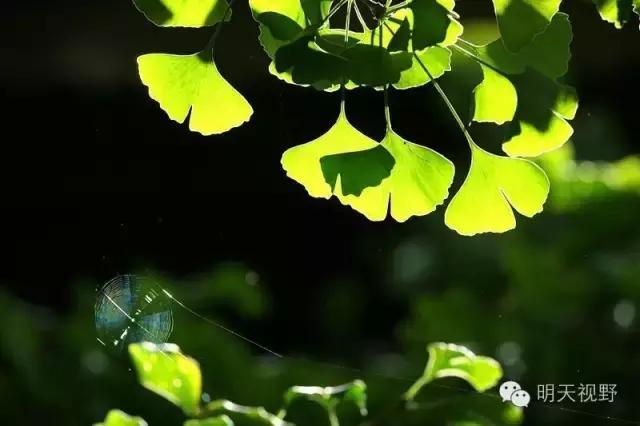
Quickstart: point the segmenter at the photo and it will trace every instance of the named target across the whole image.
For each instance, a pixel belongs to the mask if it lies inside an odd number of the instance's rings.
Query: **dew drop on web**
[[[160,287],[150,278],[134,275],[121,275],[110,280],[96,293],[95,316],[97,336],[98,341],[106,347],[116,352],[122,352],[132,343],[146,341],[158,344],[167,343],[173,328],[173,315],[171,307],[171,302]]]

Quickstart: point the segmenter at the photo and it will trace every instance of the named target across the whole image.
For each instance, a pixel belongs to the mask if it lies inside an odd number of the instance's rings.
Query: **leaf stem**
[[[389,85],[386,85],[384,89],[384,101],[385,117],[388,131],[389,130],[391,130],[391,118],[389,102]]]
[[[228,4],[222,19],[217,25],[215,30],[212,36],[205,47],[205,50],[210,50],[213,58],[216,42],[223,27],[225,23],[229,17],[229,14],[232,10],[234,4],[235,4],[236,0],[230,0]]]
[[[438,93],[454,118],[465,137],[471,149],[475,144],[466,126],[447,95],[440,85],[436,80],[415,51],[412,51],[413,56],[420,66],[425,72],[430,79]],[[386,22],[385,25],[390,32],[394,35],[396,33]]]
[[[208,403],[200,413],[203,418],[221,412],[243,415],[251,419],[257,420],[272,426],[282,426],[291,425],[278,416],[268,412],[262,407],[251,407],[239,405],[227,400],[218,400]]]

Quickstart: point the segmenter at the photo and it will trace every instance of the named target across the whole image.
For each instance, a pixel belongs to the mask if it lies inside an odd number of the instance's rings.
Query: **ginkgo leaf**
[[[195,28],[212,26],[226,18],[227,20],[231,17],[231,12],[228,8],[228,3],[224,0],[133,0],[136,8],[146,16],[148,20],[158,26],[165,27],[188,27]]]
[[[339,179],[332,179],[334,194],[343,204],[348,205],[371,220],[376,221],[384,220],[389,213],[397,222],[404,222],[414,216],[424,216],[434,211],[448,196],[454,173],[454,166],[450,161],[435,151],[407,141],[389,128],[385,137],[378,149],[382,148],[391,155],[393,161],[388,178],[375,185],[375,180],[371,179],[368,187],[358,186],[359,193],[351,190],[358,181],[355,177],[351,167],[344,166],[338,174],[333,170],[333,175],[338,175]],[[371,170],[384,170],[390,163],[385,164],[365,150],[349,154],[332,155],[334,164],[343,164],[349,159],[355,164],[354,157],[358,158],[357,162],[361,170],[371,174]],[[337,158],[343,160],[338,163]]]
[[[332,128],[319,138],[308,143],[291,148],[284,153],[281,160],[281,164],[289,177],[303,185],[310,195],[317,198],[330,198],[333,193],[333,188],[326,180],[322,168],[321,159],[334,154],[349,153],[357,151],[364,151],[378,146],[379,144],[354,128],[348,120],[343,103],[341,107],[340,115]]]
[[[510,80],[492,68],[480,63],[482,70],[484,79],[474,90],[474,111],[473,120],[477,122],[492,122],[498,124],[502,124],[513,120],[518,104],[518,95],[516,89]]]
[[[493,0],[495,10],[502,39],[505,45],[510,51],[515,52],[519,51],[531,42],[536,35],[544,31],[558,11],[562,0]]]
[[[485,78],[474,91],[474,120],[501,124],[512,120],[503,149],[509,156],[534,157],[558,148],[568,141],[574,131],[567,121],[574,119],[578,105],[578,100],[574,89],[560,84],[556,80],[567,72],[572,38],[571,26],[567,15],[558,13],[544,33],[538,35],[528,46],[516,54],[510,53],[499,39],[488,45],[475,48],[473,53],[479,61]],[[501,102],[494,102],[497,97]]]
[[[389,128],[382,145],[389,150],[395,160],[396,164],[386,185],[390,195],[391,216],[399,222],[403,222],[414,216],[421,216],[429,214],[445,201],[449,194],[449,189],[453,181],[455,170],[454,165],[445,157],[433,150],[405,140]]]
[[[129,351],[138,376],[139,381],[144,387],[170,401],[182,409],[186,414],[191,416],[197,414],[199,410],[202,386],[202,380],[200,368],[198,362],[182,353],[176,345],[168,344],[160,345],[147,342],[143,343],[130,345]]]
[[[111,410],[107,415],[105,419],[102,423],[98,423],[93,426],[147,426],[147,424],[142,418],[130,416],[124,412],[119,410]]]
[[[448,206],[445,216],[445,222],[447,226],[461,234],[470,236],[487,232],[500,233],[516,228],[516,221],[512,208],[524,216],[531,217],[542,211],[550,189],[549,180],[541,168],[528,160],[497,156],[483,150],[473,143],[471,147],[472,155],[471,165],[467,178]]]
[[[204,135],[219,134],[241,125],[250,119],[253,109],[244,97],[223,78],[209,54],[200,53],[191,55],[151,54],[140,56],[138,60],[140,78],[149,89],[149,96],[157,101],[171,119],[184,124],[190,112],[189,128]]]

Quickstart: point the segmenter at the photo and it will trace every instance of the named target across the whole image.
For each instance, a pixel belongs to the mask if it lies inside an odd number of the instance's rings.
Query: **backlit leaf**
[[[497,156],[485,151],[473,144],[471,165],[467,178],[448,206],[445,216],[445,222],[448,227],[463,235],[473,235],[490,232],[501,233],[515,228],[516,222],[512,208],[524,216],[531,217],[542,211],[550,189],[549,180],[540,167],[527,160]]]
[[[147,18],[157,26],[168,27],[190,27],[195,28],[212,26],[222,21],[225,17],[229,19],[232,11],[227,12],[228,6],[226,0],[133,0],[135,5]]]
[[[493,0],[495,10],[499,27],[504,43],[509,50],[513,52],[519,51],[532,41],[535,36],[544,31],[558,11],[562,0]]]
[[[250,119],[253,109],[243,96],[223,78],[209,54],[200,53],[191,55],[151,54],[140,56],[138,60],[140,78],[149,89],[149,96],[157,101],[171,119],[184,124],[190,112],[189,128],[204,135],[219,134],[241,125]]]
[[[138,375],[139,382],[146,388],[168,400],[182,409],[188,415],[196,415],[199,410],[202,386],[202,381],[200,369],[198,362],[191,358],[182,354],[177,346],[171,344],[157,345],[146,342],[139,344],[133,344],[129,346],[129,352]]]

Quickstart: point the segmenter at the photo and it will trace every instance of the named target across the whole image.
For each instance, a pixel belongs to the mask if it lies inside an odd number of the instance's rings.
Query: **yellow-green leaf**
[[[474,113],[473,120],[479,122],[492,122],[500,124],[513,120],[518,104],[518,95],[516,89],[509,79],[505,77],[500,73],[488,66],[481,64],[484,77],[483,81],[474,89]]]
[[[225,19],[225,13],[228,20],[232,11],[227,12],[228,6],[226,0],[133,0],[136,8],[146,16],[148,20],[161,27],[188,27],[195,28],[212,26]]]
[[[445,225],[461,234],[469,236],[487,232],[501,233],[515,228],[516,221],[512,208],[524,216],[531,217],[542,211],[550,189],[549,180],[540,167],[527,160],[497,156],[485,151],[473,144],[471,165],[467,178],[448,206],[445,216]]]
[[[129,352],[138,375],[139,382],[146,388],[168,400],[182,409],[188,415],[194,415],[199,412],[202,384],[201,371],[197,361],[181,353],[178,346],[170,344],[158,345],[146,342],[139,344],[133,344],[129,346]]]
[[[177,55],[160,53],[143,55],[138,58],[139,72],[141,80],[149,89],[149,96],[157,101],[171,119],[183,124],[190,114],[189,128],[204,135],[219,134],[241,125],[250,119],[253,109],[244,97],[223,78],[209,54]]]

